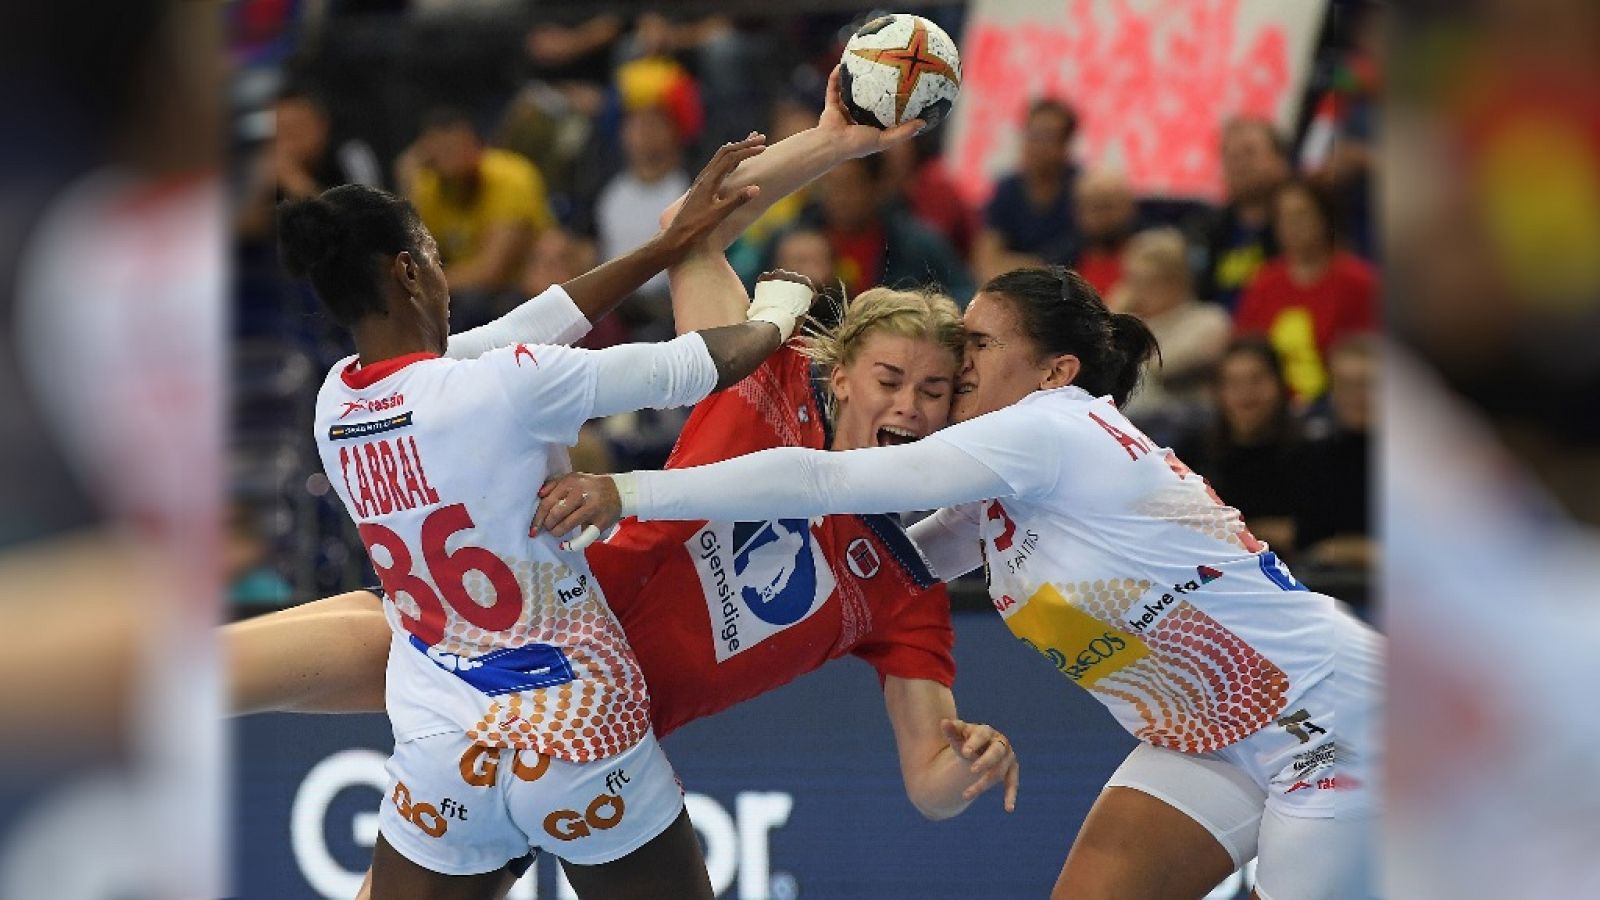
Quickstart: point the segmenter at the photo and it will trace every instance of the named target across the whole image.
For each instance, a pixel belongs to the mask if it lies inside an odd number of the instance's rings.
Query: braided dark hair
[[[334,319],[347,328],[367,315],[388,313],[382,288],[383,266],[401,251],[418,255],[420,241],[425,230],[412,204],[388,192],[362,185],[344,185],[327,190],[319,196],[280,204],[276,215],[282,264],[292,277],[308,280]]]

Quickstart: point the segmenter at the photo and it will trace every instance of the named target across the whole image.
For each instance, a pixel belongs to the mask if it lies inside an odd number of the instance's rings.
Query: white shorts
[[[441,874],[466,875],[495,871],[511,860],[541,849],[575,864],[592,865],[615,861],[639,848],[669,827],[684,808],[683,790],[653,734],[614,757],[582,765],[549,758],[530,750],[518,751],[480,747],[455,731],[399,744],[386,764],[391,786],[380,808],[380,833],[400,854],[416,864]]]
[[[1271,727],[1214,753],[1186,754],[1141,743],[1110,778],[1108,785],[1132,788],[1160,799],[1202,825],[1225,847],[1236,867],[1257,858],[1257,893],[1265,900],[1360,900],[1376,896],[1374,858],[1379,823],[1377,774],[1381,745],[1377,737],[1380,704],[1381,640],[1363,627],[1345,630],[1334,674],[1313,686]]]

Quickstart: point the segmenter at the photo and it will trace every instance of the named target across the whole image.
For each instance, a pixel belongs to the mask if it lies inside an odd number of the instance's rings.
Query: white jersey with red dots
[[[1132,734],[1155,745],[1188,752],[1215,751],[1271,725],[1300,694],[1332,670],[1336,601],[1302,587],[1264,543],[1253,538],[1240,517],[1170,451],[1156,446],[1122,415],[1111,401],[1071,386],[1032,394],[1016,404],[933,435],[986,465],[1015,489],[1014,496],[974,504],[964,510],[978,522],[992,601],[1012,631],[1053,663],[1065,676],[1094,693]]]
[[[565,449],[595,409],[596,368],[592,354],[563,347],[517,344],[468,361],[415,354],[360,368],[353,357],[335,365],[318,396],[314,426],[324,469],[353,519],[387,595],[385,610],[395,635],[388,663],[386,701],[397,743],[457,730],[483,746],[528,749],[577,764],[615,756],[649,733],[648,693],[641,671],[581,554],[561,551],[551,535],[528,535],[538,487],[548,476],[569,470]]]

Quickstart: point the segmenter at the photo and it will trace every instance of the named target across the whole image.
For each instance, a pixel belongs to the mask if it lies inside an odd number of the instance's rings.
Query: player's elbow
[[[908,789],[908,797],[919,813],[927,820],[936,822],[945,820],[955,817],[965,808],[965,804],[953,806],[941,798],[921,796],[916,792]]]
[[[908,775],[905,784],[908,799],[921,815],[929,821],[942,821],[952,818],[962,812],[968,804],[960,795],[950,796],[948,791],[940,790],[937,786],[917,777]]]

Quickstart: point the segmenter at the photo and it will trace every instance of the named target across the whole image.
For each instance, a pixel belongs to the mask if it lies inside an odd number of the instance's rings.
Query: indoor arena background
[[[339,328],[316,312],[316,299],[280,275],[265,216],[252,216],[252,180],[276,148],[273,116],[320,116],[329,136],[306,168],[398,189],[395,161],[418,136],[431,109],[447,107],[469,117],[484,142],[532,160],[543,183],[526,251],[496,284],[453,290],[452,328],[469,327],[637,242],[717,145],[757,129],[773,140],[815,122],[826,77],[850,32],[872,12],[864,3],[513,4],[345,2],[283,29],[270,2],[239,6],[231,175],[244,199],[235,268],[230,589],[237,617],[373,583],[359,540],[320,469],[308,422],[323,372],[350,349]],[[1281,134],[1284,169],[1320,179],[1341,199],[1339,229],[1357,255],[1374,261],[1366,162],[1379,83],[1372,46],[1375,12],[1358,3],[979,0],[907,7],[942,24],[963,50],[963,90],[952,120],[892,157],[871,186],[886,233],[914,232],[926,257],[888,261],[880,280],[939,279],[965,304],[978,282],[1011,266],[984,256],[985,231],[1008,237],[1006,210],[989,202],[996,182],[1016,170],[1024,139],[1056,122],[1029,110],[1035,100],[1058,100],[1076,120],[1060,137],[1065,183],[1110,181],[1071,200],[1039,256],[1069,266],[1113,257],[1137,231],[1169,225],[1183,233],[1200,300],[1231,312],[1246,278],[1216,289],[1218,216],[1228,204],[1221,167],[1222,124],[1237,117],[1257,120]],[[1017,814],[1006,816],[990,795],[957,819],[929,824],[906,801],[883,702],[870,668],[855,661],[831,664],[784,689],[687,728],[664,743],[687,788],[719,896],[735,898],[1027,897],[1047,891],[1085,811],[1133,741],[1040,659],[1022,653],[991,611],[978,573],[957,589],[957,700],[965,714],[1001,727],[1019,749],[1024,781]],[[263,717],[240,723],[237,744],[238,882],[242,897],[351,894],[370,855],[389,736],[384,718]],[[660,466],[675,437],[681,414],[639,414],[591,423],[574,462],[588,471]],[[832,226],[828,178],[766,217],[729,254],[746,281],[781,260],[790,231]],[[1209,390],[1192,386],[1135,419],[1161,442],[1200,444],[1217,422]],[[591,346],[671,335],[663,284],[648,285],[587,340]],[[1369,594],[1365,566],[1306,553],[1297,562],[1301,578],[1364,608]],[[1320,388],[1294,399],[1295,441],[1313,441],[1339,427]],[[829,273],[853,294],[874,282],[842,251]],[[646,139],[624,135],[653,109],[666,112],[671,127]],[[1365,497],[1365,471],[1341,473],[1347,496]],[[555,866],[538,867],[540,896],[557,896]],[[1304,476],[1275,469],[1255,494]],[[1286,506],[1246,514],[1316,514]],[[1214,896],[1245,895],[1237,878]]]
[[[815,121],[825,78],[851,28],[875,10],[848,0],[561,3],[530,0],[130,0],[22,4],[0,1],[0,767],[0,900],[349,896],[370,854],[388,731],[384,717],[261,717],[224,723],[214,626],[373,582],[352,530],[317,467],[308,421],[320,374],[349,348],[309,295],[280,277],[265,220],[280,184],[397,183],[395,167],[433,110],[459,112],[487,145],[522,155],[540,174],[525,241],[495,284],[456,292],[458,327],[471,324],[638,241],[648,186],[695,172],[719,143],[761,129],[773,140]],[[917,237],[918,265],[966,299],[996,263],[1009,212],[994,191],[1033,148],[1053,149],[1079,193],[1038,255],[1117,279],[1120,242],[1141,229],[1175,227],[1201,304],[1229,315],[1253,268],[1218,254],[1218,224],[1231,202],[1223,173],[1223,123],[1242,118],[1272,126],[1266,155],[1331,192],[1343,247],[1375,276],[1384,339],[1350,342],[1382,364],[1357,370],[1370,417],[1356,424],[1324,398],[1341,377],[1333,365],[1293,367],[1286,459],[1340,435],[1373,454],[1267,517],[1303,523],[1358,506],[1366,528],[1334,546],[1282,547],[1304,580],[1347,601],[1392,637],[1386,870],[1393,898],[1600,897],[1600,738],[1587,711],[1600,657],[1600,415],[1600,8],[1588,0],[1391,3],[1321,0],[974,0],[877,7],[932,17],[959,42],[966,83],[952,119],[866,173],[874,220]],[[1023,775],[1016,814],[988,794],[956,820],[929,824],[906,801],[875,676],[861,663],[838,663],[669,738],[722,898],[1044,897],[1090,802],[1132,742],[1101,709],[1008,635],[976,582],[954,586],[960,708],[1014,738]],[[681,420],[634,415],[589,425],[574,460],[589,471],[659,465]],[[1228,457],[1226,414],[1203,377],[1143,422],[1164,441]],[[826,183],[765,221],[730,254],[743,277],[786,259],[784,236],[829,225]],[[590,336],[595,345],[667,335],[666,303],[646,289]],[[846,249],[829,247],[820,268],[852,293],[867,274]],[[548,860],[512,896],[564,896]],[[1244,896],[1241,876],[1212,896]]]

